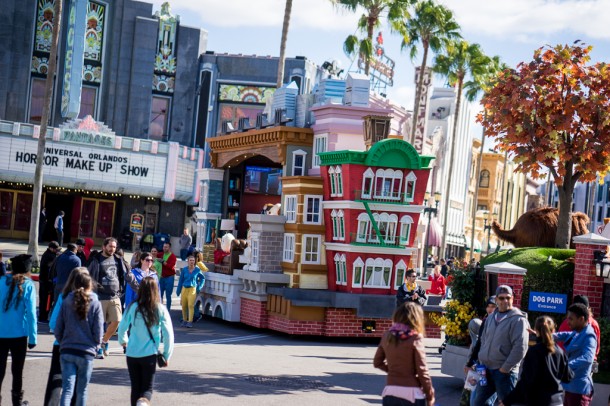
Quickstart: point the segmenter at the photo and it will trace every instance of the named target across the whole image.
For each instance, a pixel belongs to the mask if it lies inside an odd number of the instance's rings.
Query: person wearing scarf
[[[416,273],[414,269],[409,269],[405,275],[405,281],[398,289],[396,297],[397,307],[407,302],[414,302],[422,306],[426,303],[427,297],[425,291],[422,287],[417,284],[416,279]]]

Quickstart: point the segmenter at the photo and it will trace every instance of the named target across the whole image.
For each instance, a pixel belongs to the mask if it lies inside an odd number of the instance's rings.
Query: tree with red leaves
[[[598,173],[603,177],[610,169],[610,67],[604,63],[588,65],[592,48],[577,41],[572,45],[545,46],[535,51],[532,62],[519,64],[516,69],[506,69],[500,73],[494,87],[487,91],[482,100],[487,115],[479,115],[478,120],[484,127],[487,135],[496,139],[497,149],[510,153],[517,165],[517,171],[539,178],[549,172],[558,188],[560,213],[555,241],[557,248],[568,248],[571,237],[571,212],[575,182],[590,182],[595,180]]]

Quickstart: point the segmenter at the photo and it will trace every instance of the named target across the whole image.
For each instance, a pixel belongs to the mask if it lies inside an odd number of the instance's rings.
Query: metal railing
[[[376,238],[375,233],[374,232],[363,235],[357,233],[350,233],[348,243],[358,245],[366,245],[381,246],[383,245],[391,247],[402,247],[407,245],[407,241],[400,238],[400,236],[388,237]]]
[[[377,195],[373,192],[370,193],[370,196],[367,192],[363,197],[363,190],[354,190],[354,200],[364,200],[374,202],[381,202],[394,203],[409,204],[403,201],[404,194],[400,192],[385,192],[381,195]]]

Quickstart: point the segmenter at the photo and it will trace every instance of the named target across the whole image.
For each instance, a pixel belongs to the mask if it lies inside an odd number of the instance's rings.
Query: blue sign
[[[560,313],[565,314],[567,309],[567,295],[565,294],[550,293],[544,292],[536,292],[532,291],[529,295],[529,301],[528,310],[531,311],[555,313]]]
[[[80,111],[82,80],[82,75],[84,63],[84,41],[86,25],[87,1],[83,0],[72,0],[69,13],[67,39],[65,55],[64,73],[61,110],[62,116],[69,118],[76,118]]]

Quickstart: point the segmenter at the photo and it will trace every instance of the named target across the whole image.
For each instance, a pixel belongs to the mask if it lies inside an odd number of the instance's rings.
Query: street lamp
[[[427,264],[428,249],[431,218],[433,214],[436,215],[438,210],[438,206],[441,198],[441,192],[434,192],[434,207],[430,201],[430,194],[426,191],[425,196],[426,207],[424,207],[424,217],[427,213],[428,219],[428,224],[426,234],[425,244],[423,256],[422,267],[422,276],[424,276]]]
[[[489,226],[488,223],[488,218],[484,218],[484,233],[487,232],[487,246],[486,255],[489,255],[490,247],[490,232],[492,227],[491,222],[492,219],[496,216],[497,216],[497,212],[495,211],[494,210],[493,216],[493,218],[490,212],[489,217]]]

